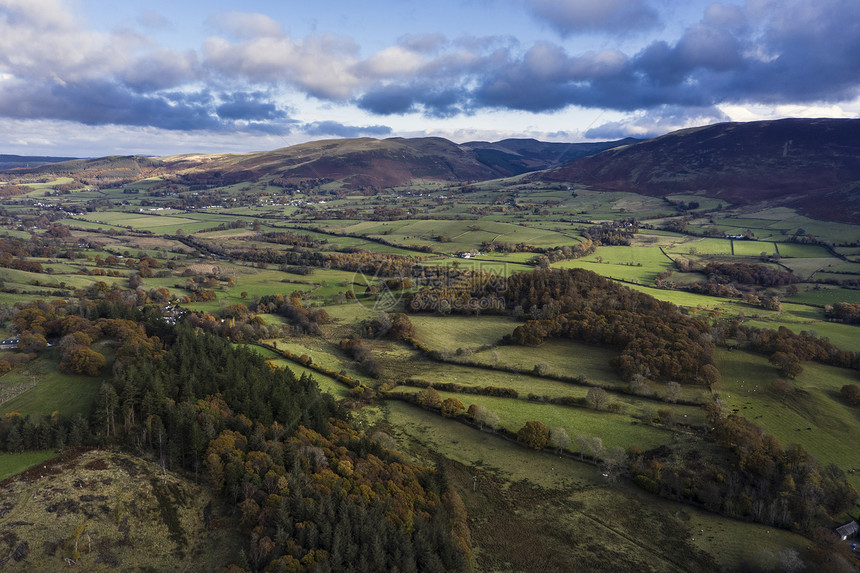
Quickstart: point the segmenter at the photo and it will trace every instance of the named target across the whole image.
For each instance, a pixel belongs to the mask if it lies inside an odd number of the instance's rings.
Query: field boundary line
[[[673,263],[675,263],[675,260],[669,255],[666,252],[663,248],[664,247],[660,246],[658,247],[661,253]]]
[[[665,404],[663,399],[655,395],[648,396],[639,394],[625,392],[616,387],[597,383],[587,380],[581,381],[576,377],[561,375],[548,376],[536,374],[532,369],[511,367],[500,368],[491,364],[472,361],[459,361],[445,358],[438,350],[431,349],[418,340],[414,338],[402,341],[404,344],[420,352],[426,358],[432,361],[446,364],[476,368],[495,372],[530,376],[558,383],[590,388],[600,388],[615,395],[624,395]],[[690,400],[678,399],[674,404],[699,407],[702,403]]]

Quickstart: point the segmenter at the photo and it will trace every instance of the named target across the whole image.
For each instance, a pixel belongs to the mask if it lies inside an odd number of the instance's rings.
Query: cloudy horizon
[[[251,0],[242,4],[220,1],[116,3],[105,0],[0,0],[0,127],[7,136],[0,152],[24,155],[96,156],[117,153],[160,155],[196,152],[236,152],[269,149],[329,137],[441,136],[458,142],[523,137],[552,141],[588,141],[660,135],[676,129],[719,122],[796,117],[860,117],[860,4],[853,0],[749,0],[735,4],[692,1],[678,8],[669,0],[444,0],[431,4],[409,0],[357,4],[344,0],[321,0],[313,4]]]

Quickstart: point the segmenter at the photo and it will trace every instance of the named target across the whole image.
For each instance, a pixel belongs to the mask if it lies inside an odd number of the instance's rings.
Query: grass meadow
[[[733,241],[730,239],[706,238],[691,238],[673,247],[665,249],[668,253],[683,255],[691,254],[732,256],[732,245]]]
[[[510,317],[486,315],[478,317],[426,315],[416,314],[409,317],[415,329],[416,337],[431,348],[442,351],[454,352],[458,349],[466,349],[477,350],[480,346],[495,344],[504,336],[511,333],[521,322]]]
[[[826,305],[831,305],[836,302],[847,302],[860,304],[860,289],[851,289],[825,285],[821,285],[814,288],[802,291],[795,295],[791,296],[788,300],[794,302],[817,305],[821,306]]]
[[[674,263],[657,249],[647,247],[621,246],[607,246],[598,248],[593,254],[579,259],[564,261],[554,264],[554,268],[582,268],[610,278],[635,283],[652,284],[660,272],[674,270]]]
[[[732,240],[732,247],[733,255],[737,256],[758,257],[763,253],[769,256],[777,254],[777,245],[769,241],[752,241]]]
[[[82,414],[87,417],[102,381],[102,376],[93,377],[63,373],[57,370],[57,349],[47,349],[37,359],[0,377],[0,390],[12,389],[11,393],[22,392],[0,404],[0,416],[15,411],[24,416],[29,415],[35,418],[43,414],[49,416],[56,410],[66,415]],[[110,369],[110,356],[105,369],[107,373]],[[105,350],[97,345],[95,349],[105,354]]]
[[[499,415],[501,426],[515,433],[529,420],[537,420],[542,422],[548,427],[563,427],[571,438],[581,434],[591,437],[599,437],[607,449],[617,445],[625,448],[636,445],[646,450],[672,441],[672,433],[666,429],[644,424],[626,414],[619,414],[576,407],[570,407],[524,400],[478,395],[469,395],[440,391],[442,398],[454,397],[460,399],[467,408],[471,404],[480,404]],[[396,390],[408,393],[419,392],[418,388],[400,388]]]
[[[478,557],[482,563],[496,563],[493,569],[504,570],[533,567],[535,553],[545,551],[563,561],[601,570],[601,563],[612,563],[615,570],[665,571],[735,569],[743,562],[768,567],[775,565],[775,554],[789,547],[804,556],[810,541],[797,534],[725,518],[685,505],[652,496],[623,481],[608,483],[596,467],[547,452],[538,454],[522,447],[402,402],[386,402],[384,411],[370,415],[359,414],[359,423],[372,430],[379,428],[392,433],[399,446],[416,463],[433,464],[440,454],[452,462],[446,465],[448,477],[465,501]],[[540,527],[545,523],[553,523],[552,527]]]
[[[0,481],[22,472],[31,467],[54,457],[58,454],[53,450],[40,450],[17,453],[4,453],[0,454]]]
[[[776,437],[784,448],[792,443],[799,443],[823,463],[837,463],[847,474],[850,482],[860,490],[860,459],[857,455],[855,443],[845,437],[860,435],[860,417],[856,411],[843,403],[838,395],[841,385],[857,382],[856,372],[808,362],[803,364],[804,370],[793,383],[796,393],[783,400],[770,388],[770,383],[779,378],[777,370],[769,364],[766,357],[740,351],[729,352],[722,350],[717,352],[716,363],[722,374],[722,383],[719,390],[720,397],[730,410],[742,415]]]
[[[332,395],[337,399],[339,399],[347,397],[349,389],[346,385],[332,378],[291,361],[283,358],[273,358],[268,361],[280,368],[284,368],[292,371],[296,377],[307,375],[313,378],[322,391]]]

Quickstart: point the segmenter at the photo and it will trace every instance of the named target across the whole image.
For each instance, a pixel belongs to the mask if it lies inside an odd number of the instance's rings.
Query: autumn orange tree
[[[65,359],[61,364],[61,368],[77,374],[85,374],[91,376],[95,376],[99,374],[106,363],[105,357],[100,353],[87,346],[75,345],[69,351]]]
[[[517,439],[528,447],[538,450],[543,449],[548,444],[549,438],[549,430],[542,422],[536,421],[528,421],[517,433]]]
[[[459,413],[465,409],[464,404],[458,399],[454,397],[449,397],[444,400],[441,405],[441,412],[443,416],[451,418],[456,417]]]
[[[439,393],[434,387],[427,387],[418,393],[416,400],[419,405],[426,409],[435,409],[440,408],[442,401],[441,395]]]

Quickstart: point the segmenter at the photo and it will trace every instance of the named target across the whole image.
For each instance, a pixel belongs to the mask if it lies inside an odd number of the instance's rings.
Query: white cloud
[[[166,48],[161,48],[137,58],[120,74],[124,82],[139,89],[152,90],[166,89],[181,86],[202,78],[202,74],[196,51],[177,52]]]
[[[357,59],[358,46],[351,40],[329,35],[315,35],[298,42],[288,37],[263,37],[236,44],[219,37],[210,37],[204,42],[203,51],[206,65],[227,78],[254,83],[275,83],[290,84],[316,97],[340,100],[348,98],[360,81],[352,71]]]
[[[212,15],[206,20],[209,24],[221,30],[238,39],[250,39],[262,37],[283,37],[283,26],[278,22],[263,14],[232,11]]]
[[[796,117],[806,117],[815,118],[820,117],[854,119],[860,118],[860,98],[853,101],[836,104],[821,103],[806,105],[789,104],[783,105],[757,105],[753,104],[741,105],[722,105],[718,106],[732,121],[745,122],[751,121],[768,120]]]
[[[122,51],[112,48],[115,38],[94,33],[83,28],[62,2],[52,0],[0,0],[0,71],[5,70],[18,76],[46,79],[57,77],[68,81],[100,75],[116,68],[122,62]]]
[[[602,139],[609,140],[627,137],[646,138],[654,137],[677,130],[722,122],[730,121],[730,116],[720,109],[715,107],[706,107],[702,108],[673,106],[663,106],[654,110],[630,114],[623,118],[607,122],[587,130],[585,135],[590,139]]]
[[[16,120],[0,119],[0,130],[4,135],[4,153],[23,155],[43,155],[89,157],[98,157],[116,154],[123,155],[165,155],[191,153],[237,153],[268,150],[300,143],[307,140],[306,135],[290,136],[280,136],[255,132],[239,133],[215,133],[208,131],[184,131],[164,130],[150,127],[106,126],[87,126],[72,122],[41,120]]]
[[[424,64],[425,60],[420,54],[401,46],[392,46],[374,54],[356,67],[361,73],[370,75],[376,77],[387,77],[400,74],[407,74],[415,72]]]

